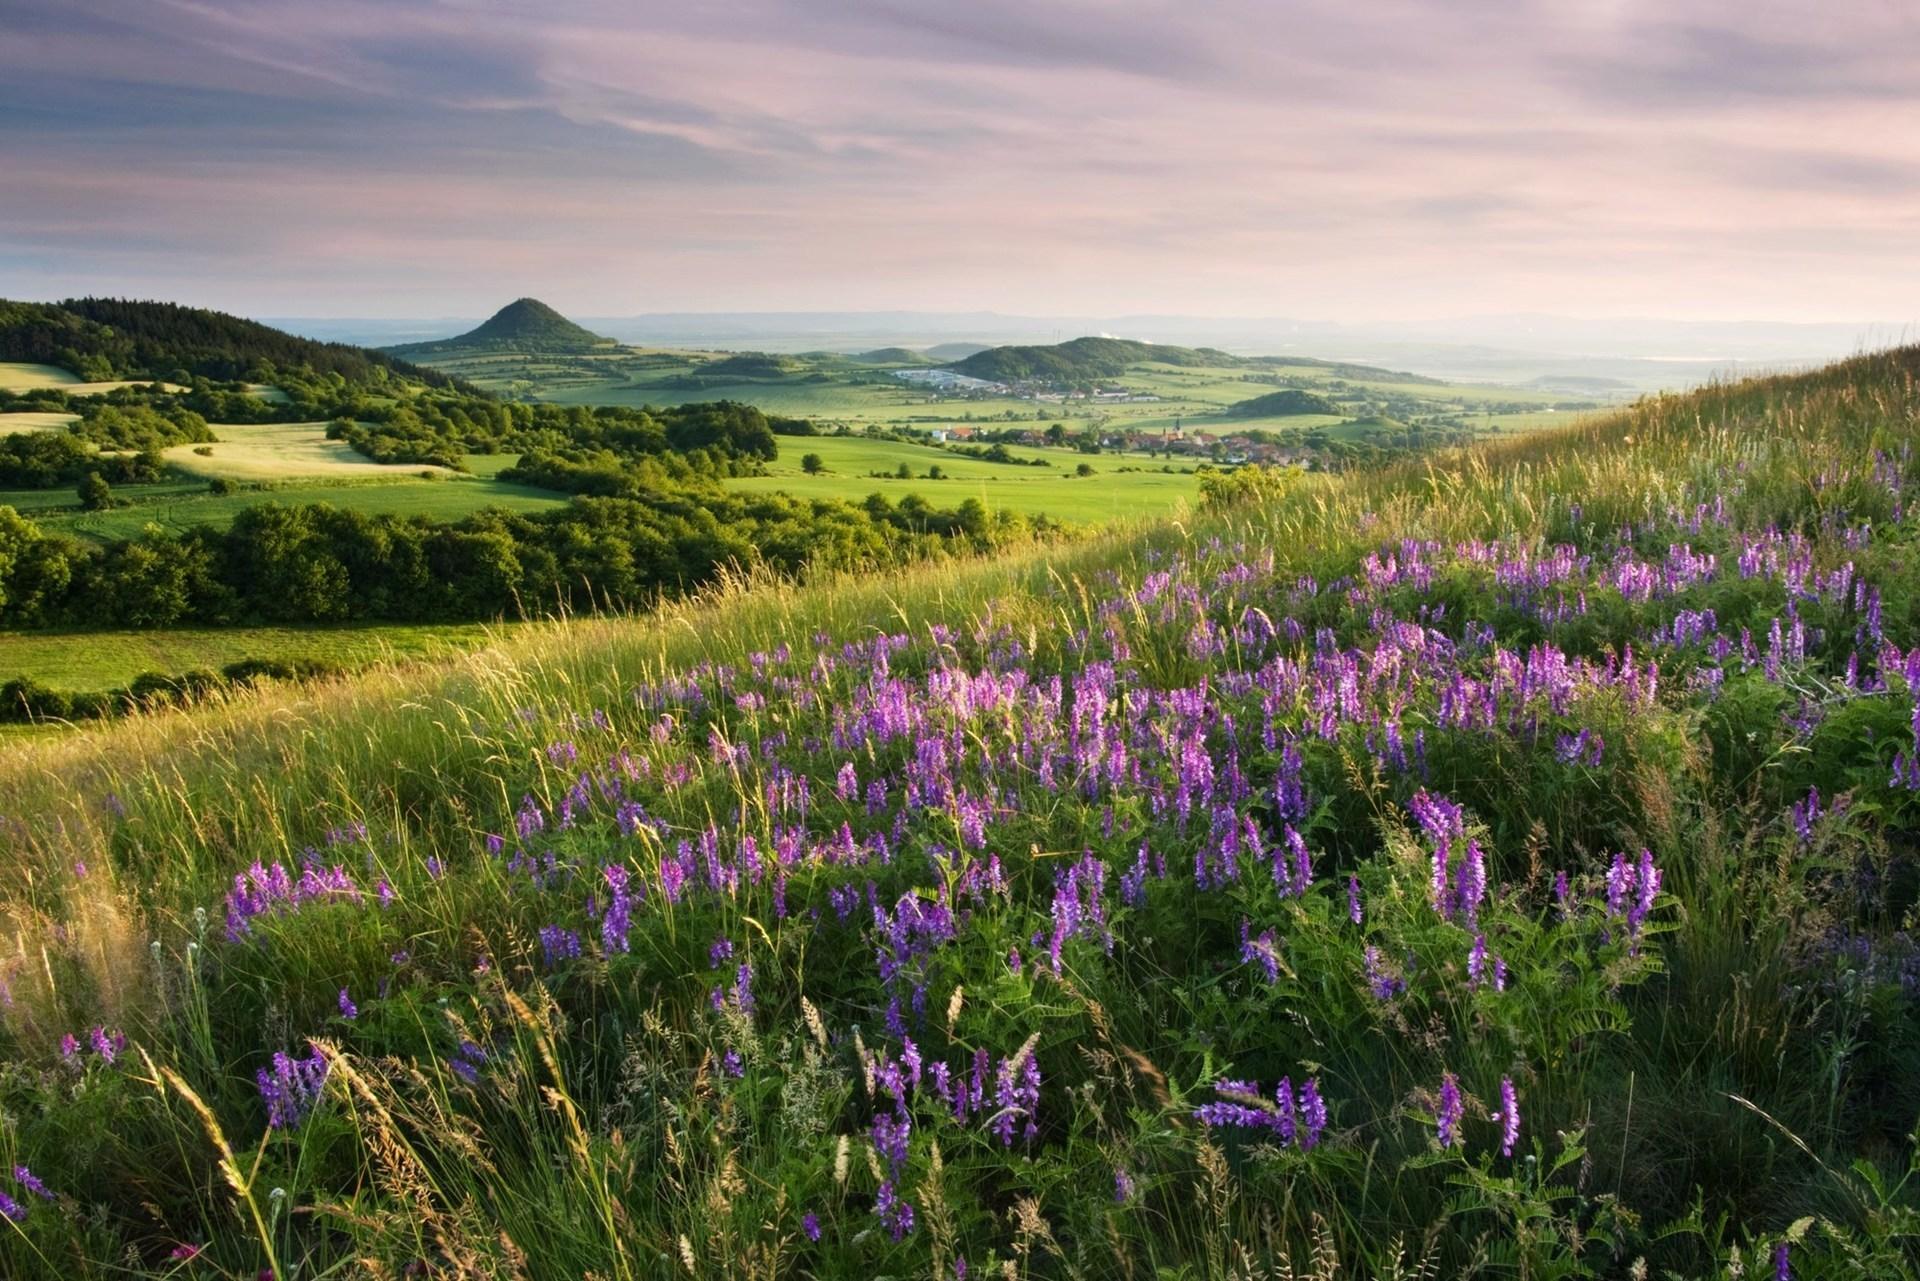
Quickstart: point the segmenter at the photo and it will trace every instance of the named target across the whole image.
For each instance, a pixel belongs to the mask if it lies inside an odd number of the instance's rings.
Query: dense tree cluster
[[[1009,514],[990,516],[976,499],[942,512],[913,497],[896,506],[876,495],[862,504],[729,493],[717,488],[665,490],[635,498],[581,498],[559,511],[524,516],[494,509],[454,522],[343,510],[325,504],[289,506],[268,503],[245,509],[226,530],[199,527],[175,534],[153,529],[135,540],[88,544],[50,533],[0,506],[0,626],[77,625],[138,627],[249,622],[302,623],[341,620],[449,621],[635,606],[710,583],[730,567],[760,564],[790,576],[812,568],[880,567],[914,558],[981,549],[1052,526]]]
[[[0,486],[27,489],[68,487],[92,473],[111,483],[147,483],[161,479],[166,468],[160,452],[169,445],[210,441],[214,438],[203,418],[187,409],[161,413],[146,406],[86,405],[81,418],[62,429],[16,432],[0,436]]]
[[[510,403],[478,398],[437,397],[396,406],[371,406],[351,419],[342,417],[329,426],[329,434],[350,443],[359,453],[382,463],[433,463],[460,468],[463,455],[510,453],[550,455],[576,467],[596,467],[607,457],[624,462],[678,454],[688,457],[693,472],[706,475],[735,474],[777,457],[776,422],[755,407],[733,402],[691,404],[662,409]],[[593,488],[555,487],[577,492],[614,492]]]

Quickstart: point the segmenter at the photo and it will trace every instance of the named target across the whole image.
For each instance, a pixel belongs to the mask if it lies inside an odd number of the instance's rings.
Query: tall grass
[[[634,1276],[951,1276],[1499,1275],[1756,1274],[1785,1246],[1796,1276],[1908,1275],[1920,1220],[1913,1171],[1920,980],[1913,940],[1915,800],[1896,774],[1914,703],[1899,657],[1920,643],[1910,492],[1920,356],[1908,351],[1641,403],[1620,415],[1356,476],[1311,478],[1275,502],[886,575],[792,585],[746,577],[648,616],[524,627],[444,663],[226,699],[0,748],[0,839],[8,859],[0,1165],[25,1164],[56,1193],[0,1234],[0,1260],[16,1274]],[[1487,730],[1448,719],[1446,679],[1490,682],[1532,652],[1590,666]],[[966,1118],[898,1075],[913,1056],[965,1068],[977,1051],[1012,1081],[1030,1060],[1042,1074],[1038,1107],[989,1103]],[[1458,801],[1491,883],[1472,912],[1435,907],[1436,832],[1414,807],[1422,788]],[[1312,868],[1290,883],[1254,847],[1228,876],[1219,822],[1181,815],[1177,796],[1200,786],[1277,850],[1297,830]],[[1270,1116],[1279,1076],[1329,1098],[1327,1134],[1312,1145],[1198,1110],[1221,1100]],[[280,900],[228,933],[235,876],[255,867],[344,871],[353,888]],[[277,1050],[325,1063],[325,1084],[293,1123],[271,1129],[256,1078]],[[1663,880],[1632,922],[1606,900],[1644,847]],[[1133,768],[1109,779],[1084,743],[1097,731],[1131,743]],[[1672,633],[1682,611],[1710,611],[1729,652]],[[1560,546],[1581,568],[1550,586],[1516,586]],[[1363,674],[1352,700],[1305,678],[1317,662]],[[632,880],[631,933],[611,930],[612,867]],[[1863,598],[1820,584],[1843,566],[1880,593],[1871,628]],[[1697,552],[1717,567],[1640,595],[1632,574],[1678,574]],[[1500,1150],[1503,1081],[1525,1118],[1512,1156]],[[1463,1143],[1443,1145],[1446,1081],[1461,1088]],[[1770,623],[1809,627],[1802,650],[1768,656]],[[1763,543],[1792,563],[1745,574],[1740,553]],[[1295,813],[1274,789],[1296,767],[1307,799]],[[1017,693],[962,695],[984,673]],[[911,1131],[896,1157],[885,1118]]]

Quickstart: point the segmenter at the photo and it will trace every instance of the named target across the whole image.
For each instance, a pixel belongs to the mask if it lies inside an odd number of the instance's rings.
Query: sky
[[[479,316],[524,293],[587,317],[649,312],[899,308],[1102,315],[1283,316],[1355,321],[1526,311],[1602,316],[1909,323],[1920,317],[1920,7],[1907,0],[1366,0],[325,0],[0,0],[0,297],[54,298],[87,293],[166,298],[262,316]]]

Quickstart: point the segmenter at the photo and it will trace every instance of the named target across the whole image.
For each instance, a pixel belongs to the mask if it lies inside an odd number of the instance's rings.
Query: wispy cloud
[[[1083,312],[1171,311],[1356,317],[1518,309],[1900,320],[1920,310],[1920,24],[1907,7],[1862,0],[1827,5],[1818,24],[1772,0],[1619,0],[1572,7],[1545,0],[1220,0],[1200,5],[1159,0],[716,0],[696,5],[610,0],[335,0],[8,0],[0,25],[0,295],[147,291],[258,312],[473,313],[527,291],[588,314],[661,309],[901,306]]]

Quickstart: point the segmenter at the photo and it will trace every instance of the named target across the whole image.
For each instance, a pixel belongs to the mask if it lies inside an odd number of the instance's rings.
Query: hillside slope
[[[273,369],[306,369],[321,375],[336,375],[352,384],[369,385],[393,376],[437,387],[455,386],[455,381],[443,373],[415,366],[384,352],[341,344],[303,339],[259,323],[223,313],[171,303],[85,297],[51,305],[0,300],[0,360],[51,364],[91,379],[138,378],[177,379],[183,374],[222,380],[243,380]]]
[[[1725,1275],[1728,1257],[1802,1278],[1907,1276],[1917,1236],[1912,1120],[1920,1111],[1913,848],[1920,833],[1920,591],[1909,499],[1920,480],[1920,350],[1646,403],[1616,417],[1382,471],[1267,490],[1263,501],[1062,548],[801,587],[749,584],[645,618],[532,629],[458,662],[128,723],[0,754],[10,915],[21,934],[0,1023],[9,1090],[8,1158],[87,1215],[31,1200],[0,1247],[8,1275],[49,1275],[52,1258],[164,1269],[180,1241],[228,1275],[339,1269],[549,1275],[956,1275],[1228,1275]]]

